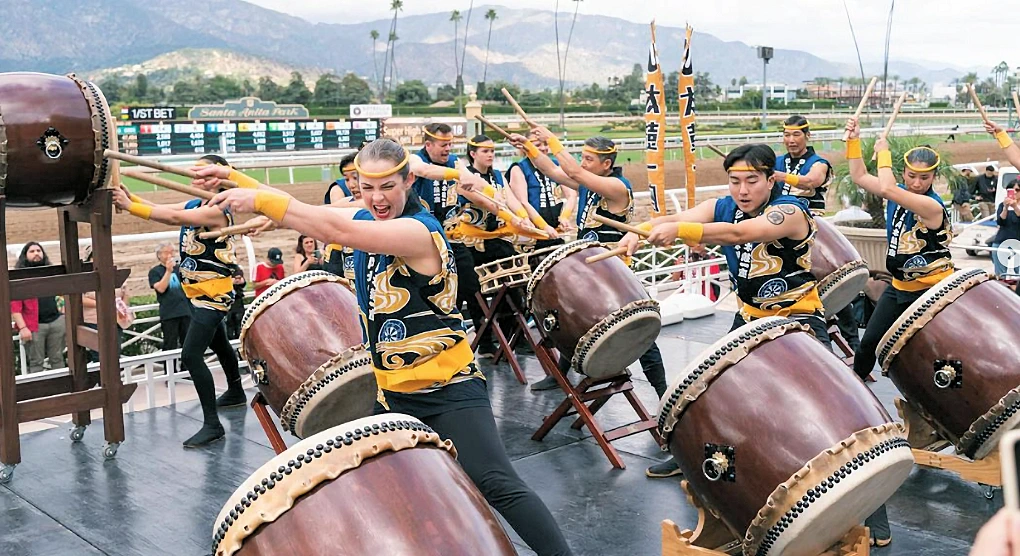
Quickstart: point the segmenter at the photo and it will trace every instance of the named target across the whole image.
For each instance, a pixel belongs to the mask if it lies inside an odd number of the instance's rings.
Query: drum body
[[[904,312],[879,343],[878,362],[914,409],[962,454],[975,459],[983,458],[996,449],[1000,436],[1020,423],[1020,355],[1011,339],[1020,326],[1020,298],[1012,291],[981,270],[960,270],[931,288]]]
[[[817,232],[811,250],[811,271],[817,281],[817,286],[823,305],[823,309],[826,317],[833,316],[852,302],[866,287],[869,277],[869,271],[866,263],[851,243],[831,224],[819,217],[815,217]]]
[[[240,339],[242,356],[247,360],[254,381],[269,404],[279,415],[282,426],[301,439],[336,425],[372,414],[377,388],[369,355],[363,347],[357,300],[344,280],[325,271],[309,271],[285,278],[258,296],[244,315]]]
[[[528,303],[537,323],[563,354],[573,354],[572,367],[595,380],[618,375],[647,351],[658,335],[661,324],[658,302],[650,298],[640,281],[620,259],[615,257],[587,265],[585,258],[607,251],[600,244],[589,241],[578,241],[558,248],[550,254],[535,268],[527,287]]]
[[[719,518],[743,545],[744,555],[815,556],[832,545],[884,503],[908,476],[914,461],[901,426],[894,423],[875,396],[830,350],[817,341],[806,326],[778,317],[758,319],[730,333],[693,361],[682,373],[659,408],[659,429],[689,484],[689,489],[709,512]]]
[[[367,555],[412,556],[507,556],[517,554],[489,505],[457,462],[455,448],[415,418],[400,414],[383,414],[343,424],[303,440],[263,465],[230,497],[214,524],[212,552],[217,556],[244,555],[360,556]]]
[[[72,75],[62,76],[38,73],[0,73],[0,185],[6,196],[7,206],[21,208],[62,206],[84,202],[95,188],[106,186],[112,165],[103,156],[106,148],[116,148],[116,129],[105,97],[94,84],[80,80]]]

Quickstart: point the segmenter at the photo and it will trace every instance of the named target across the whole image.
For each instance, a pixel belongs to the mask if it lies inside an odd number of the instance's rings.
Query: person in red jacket
[[[37,299],[33,298],[29,299],[12,301],[10,305],[15,328],[18,332],[20,340],[25,349],[26,353],[30,352],[34,336],[38,331],[38,322],[39,312]],[[36,371],[42,371],[41,365]],[[33,373],[33,368],[28,370]]]
[[[261,262],[256,266],[253,286],[256,296],[260,295],[266,290],[284,278],[285,274],[285,270],[282,252],[279,248],[274,247],[269,249],[268,253],[267,262]]]

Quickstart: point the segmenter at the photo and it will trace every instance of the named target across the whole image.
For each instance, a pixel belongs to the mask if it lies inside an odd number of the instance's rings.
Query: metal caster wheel
[[[106,445],[103,450],[103,455],[106,460],[112,459],[116,456],[120,443],[112,443]]]
[[[82,426],[76,426],[70,430],[70,437],[71,441],[76,443],[81,441],[84,436],[86,427]]]
[[[5,464],[0,467],[0,484],[6,484],[10,482],[13,476],[16,465],[9,465]]]
[[[995,495],[995,491],[999,488],[994,486],[988,485],[983,485],[984,489],[983,493],[985,498],[988,500],[992,500]]]

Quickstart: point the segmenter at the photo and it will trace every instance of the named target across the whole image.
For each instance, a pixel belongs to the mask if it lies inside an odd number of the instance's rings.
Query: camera
[[[312,255],[314,259],[321,260],[322,258],[322,254],[321,250],[316,249],[313,253]]]

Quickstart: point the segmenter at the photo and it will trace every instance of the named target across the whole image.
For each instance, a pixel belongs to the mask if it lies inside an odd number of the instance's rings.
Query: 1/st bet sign
[[[392,117],[392,105],[388,104],[368,104],[364,105],[350,105],[350,119],[384,119]]]
[[[121,119],[133,121],[163,121],[176,119],[176,108],[172,107],[123,107],[121,110]]]

